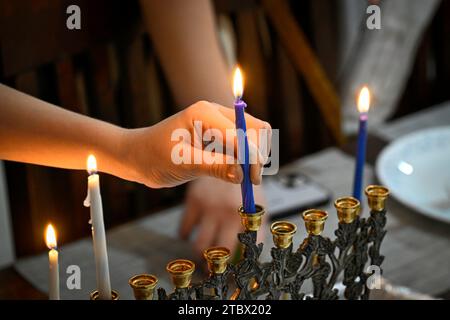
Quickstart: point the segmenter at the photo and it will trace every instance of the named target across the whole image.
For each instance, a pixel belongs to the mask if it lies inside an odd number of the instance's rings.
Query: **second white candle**
[[[99,176],[97,173],[97,166],[95,157],[90,155],[87,162],[89,175],[88,180],[88,196],[86,200],[85,205],[90,207],[93,243],[96,267],[97,288],[100,300],[111,300],[111,289],[109,269],[107,250],[106,238],[103,215],[102,201],[101,197]]]

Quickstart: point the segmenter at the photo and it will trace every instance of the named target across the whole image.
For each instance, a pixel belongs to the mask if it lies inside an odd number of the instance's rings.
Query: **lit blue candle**
[[[362,188],[364,177],[364,168],[366,156],[367,134],[367,129],[368,113],[370,105],[370,93],[367,87],[363,87],[361,91],[358,99],[359,121],[358,142],[357,147],[356,162],[354,179],[353,190],[353,197],[361,201],[361,196]]]
[[[234,81],[233,86],[235,98],[235,117],[237,134],[238,150],[238,158],[242,166],[243,174],[243,180],[241,184],[242,203],[245,213],[255,213],[256,211],[254,200],[253,188],[250,177],[250,166],[249,147],[246,132],[245,109],[247,105],[242,99],[243,91],[243,81],[241,72],[239,68],[236,68],[234,76]]]

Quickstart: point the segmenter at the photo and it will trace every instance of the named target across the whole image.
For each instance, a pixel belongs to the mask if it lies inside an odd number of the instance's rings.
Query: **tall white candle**
[[[111,300],[111,289],[106,241],[105,229],[104,225],[102,203],[101,197],[99,176],[97,173],[97,165],[95,157],[93,155],[89,155],[87,162],[87,166],[89,175],[88,180],[88,195],[84,205],[90,207],[93,243],[96,267],[97,290],[98,290],[100,300]]]
[[[48,224],[46,231],[46,243],[48,248],[50,249],[48,254],[49,258],[49,300],[60,300],[59,275],[59,271],[58,252],[56,249],[57,246],[55,230],[51,224]]]

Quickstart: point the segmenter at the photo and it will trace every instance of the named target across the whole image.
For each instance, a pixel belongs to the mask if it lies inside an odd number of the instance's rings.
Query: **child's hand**
[[[212,103],[201,101],[151,127],[139,129],[128,130],[124,138],[125,157],[133,176],[131,179],[153,188],[169,187],[178,185],[202,176],[210,176],[237,184],[241,182],[243,178],[242,169],[236,158],[236,138],[234,118],[234,110]],[[257,148],[258,137],[249,137],[249,144],[251,167],[251,179],[254,184],[259,184],[261,180],[262,163],[265,162],[270,145],[263,156]],[[261,128],[264,135],[271,136],[271,129],[269,124],[246,114],[247,130],[253,129],[258,133]],[[218,132],[221,136],[220,144],[232,151],[227,155],[225,147],[218,150],[211,150],[204,146],[205,134],[209,128],[217,140]],[[271,144],[269,136],[267,142]]]

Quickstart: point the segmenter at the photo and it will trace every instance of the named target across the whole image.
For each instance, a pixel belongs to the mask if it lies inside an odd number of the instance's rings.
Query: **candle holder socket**
[[[360,212],[360,202],[356,198],[350,197],[343,197],[338,199],[333,203],[337,211],[338,219],[340,223],[350,224],[356,219]]]
[[[256,213],[248,213],[244,212],[244,208],[241,206],[238,210],[239,213],[241,217],[241,222],[244,227],[246,231],[258,231],[262,223],[262,217],[265,213],[265,211],[264,207],[259,205],[255,205],[256,209]]]
[[[377,185],[370,185],[365,188],[365,193],[367,197],[369,207],[374,211],[383,211],[385,208],[385,202],[389,194],[389,190],[386,187]]]
[[[306,231],[307,229],[308,234],[317,236],[321,234],[324,228],[324,226],[325,222],[328,217],[328,213],[325,211],[317,209],[311,209],[303,212],[302,216],[305,223]]]
[[[206,249],[203,253],[204,257],[207,261],[209,271],[213,274],[222,274],[226,271],[229,258],[231,254],[229,249],[225,247],[213,247]]]
[[[129,284],[133,291],[134,296],[136,300],[153,300],[155,288],[157,284],[158,280],[156,276],[148,274],[140,274],[133,277],[129,279]]]
[[[295,224],[285,221],[278,221],[271,224],[270,230],[273,236],[273,241],[277,248],[284,249],[288,248],[292,243],[293,236],[296,232],[297,228]]]
[[[102,300],[99,298],[99,294],[98,290],[94,290],[94,291],[90,293],[90,300]],[[119,293],[117,291],[113,290],[111,292],[111,300],[119,300]]]
[[[177,259],[168,263],[166,267],[167,272],[172,275],[172,281],[175,287],[180,289],[189,287],[192,277],[192,275],[195,270],[195,265],[192,261],[184,259]]]

